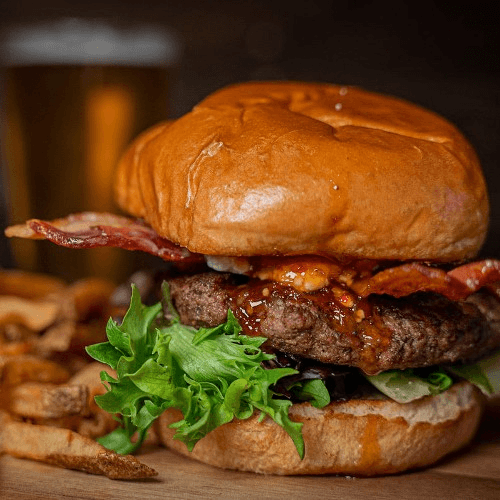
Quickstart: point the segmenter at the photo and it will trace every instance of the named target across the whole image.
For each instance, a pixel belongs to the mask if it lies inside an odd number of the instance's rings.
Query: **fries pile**
[[[68,285],[54,277],[18,271],[0,271],[0,454],[6,453],[16,457],[31,459],[96,474],[101,474],[114,479],[133,479],[155,476],[156,472],[130,455],[122,456],[104,448],[94,440],[110,431],[117,425],[112,416],[98,408],[93,397],[105,391],[98,373],[109,368],[91,360],[84,351],[85,346],[106,340],[105,327],[107,320],[114,312],[109,300],[114,288],[114,284],[101,279],[91,278]]]

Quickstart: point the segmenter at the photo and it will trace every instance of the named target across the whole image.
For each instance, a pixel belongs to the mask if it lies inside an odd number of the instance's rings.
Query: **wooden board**
[[[96,499],[123,500],[127,498],[142,499],[189,499],[193,498],[214,499],[309,499],[336,498],[354,500],[396,499],[400,500],[423,498],[427,500],[460,499],[500,500],[500,401],[489,407],[477,437],[468,449],[427,470],[380,478],[351,478],[330,476],[308,477],[287,477],[267,476],[223,470],[204,465],[166,450],[152,447],[144,450],[138,457],[145,463],[155,468],[160,473],[156,479],[136,481],[114,481],[98,476],[91,476],[84,473],[61,469],[43,464],[4,456],[0,458],[0,499]]]

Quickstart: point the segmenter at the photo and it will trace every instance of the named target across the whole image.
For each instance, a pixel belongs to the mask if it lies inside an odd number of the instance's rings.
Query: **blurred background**
[[[13,2],[0,2],[0,35],[4,44],[1,100],[2,166],[0,181],[0,222],[2,227],[32,217],[53,218],[81,210],[114,210],[109,185],[116,159],[132,137],[160,119],[179,117],[209,93],[226,84],[253,79],[282,79],[320,81],[359,86],[405,98],[436,111],[456,124],[474,145],[481,159],[489,187],[492,209],[490,234],[481,254],[500,258],[500,77],[498,60],[499,32],[488,4],[472,3],[464,7],[454,3],[423,0],[419,2],[328,1],[318,0],[282,1],[185,0],[177,2],[149,0],[71,1],[56,0]],[[82,255],[41,242],[12,242],[0,237],[1,266],[52,271],[69,280],[89,274],[110,274],[121,280],[133,266],[143,265],[144,256],[134,254],[133,261],[109,249],[82,251]],[[81,46],[89,31],[98,35],[99,43],[88,42],[87,58],[58,60],[30,52],[32,46],[51,49],[43,35],[57,34],[69,35],[69,47]],[[55,22],[63,24],[31,34],[23,29]],[[56,65],[59,71],[55,77],[52,70]],[[124,50],[110,50],[117,44]]]

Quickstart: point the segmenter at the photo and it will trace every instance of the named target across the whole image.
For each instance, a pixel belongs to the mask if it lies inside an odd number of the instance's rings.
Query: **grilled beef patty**
[[[362,300],[343,297],[326,289],[311,293],[303,293],[271,281],[251,280],[240,285],[234,275],[209,272],[191,276],[184,276],[169,280],[173,302],[184,324],[195,326],[215,326],[225,321],[228,308],[237,316],[245,334],[267,337],[266,348],[331,364],[355,366],[370,374],[394,368],[401,369],[459,362],[472,362],[500,345],[500,302],[486,292],[478,292],[465,301],[455,302],[433,293],[418,293],[402,298],[372,295]],[[483,311],[489,310],[488,317]]]

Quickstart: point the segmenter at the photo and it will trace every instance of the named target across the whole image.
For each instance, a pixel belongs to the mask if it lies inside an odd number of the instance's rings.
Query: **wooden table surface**
[[[351,478],[331,476],[281,477],[221,470],[199,463],[166,450],[152,447],[144,450],[139,456],[140,460],[156,469],[159,474],[156,479],[136,481],[113,481],[109,479],[6,456],[0,457],[0,499],[115,499],[123,500],[128,498],[141,499],[171,498],[176,499],[198,498],[209,499],[314,499],[329,498],[354,500],[361,499],[395,499],[402,500],[420,498],[427,500],[461,499],[500,500],[500,400],[489,406],[476,439],[464,452],[455,455],[430,469],[393,476],[377,478]]]

